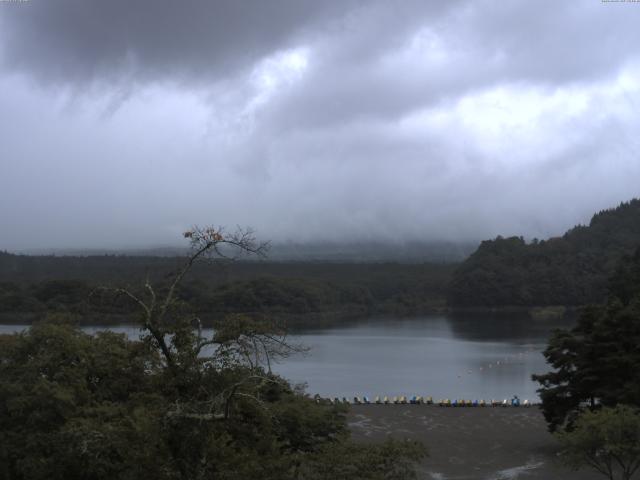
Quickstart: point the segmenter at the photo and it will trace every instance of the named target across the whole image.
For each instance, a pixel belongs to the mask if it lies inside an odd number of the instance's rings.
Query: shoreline
[[[375,308],[368,310],[351,306],[342,309],[301,313],[281,312],[218,312],[210,314],[186,313],[188,315],[200,316],[204,326],[210,326],[215,320],[231,314],[258,315],[281,321],[293,328],[318,327],[331,327],[345,322],[376,318],[387,318],[392,315],[402,318],[436,315],[446,315],[455,318],[463,316],[467,318],[480,317],[489,317],[502,318],[514,315],[536,321],[560,320],[574,318],[582,307],[578,306],[510,306],[488,307],[460,307],[436,306],[413,309],[395,309]],[[49,313],[67,314],[76,319],[79,326],[110,326],[135,324],[137,313],[55,312],[0,312],[0,325],[23,324],[31,324],[42,319]]]
[[[435,408],[422,405],[403,405],[401,409],[386,405],[351,405],[347,417],[348,425],[354,440],[361,442],[380,442],[390,436],[399,439],[406,438],[423,441],[430,455],[422,461],[417,469],[420,480],[587,480],[595,480],[602,477],[588,470],[573,472],[560,465],[557,454],[558,448],[555,438],[549,433],[541,411],[538,407],[494,408]]]

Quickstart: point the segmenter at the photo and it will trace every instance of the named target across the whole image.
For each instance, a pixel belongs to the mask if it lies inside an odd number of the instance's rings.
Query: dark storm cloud
[[[125,79],[132,82],[151,82],[169,79],[189,83],[210,82],[237,72],[263,56],[295,39],[316,23],[329,20],[351,3],[320,2],[309,0],[283,0],[275,2],[222,0],[218,1],[197,0],[183,1],[168,0],[146,1],[111,0],[104,2],[89,2],[82,0],[60,0],[50,1],[34,0],[20,5],[3,7],[2,18],[5,61],[8,67],[28,72],[44,82],[60,82],[99,83]]]
[[[304,1],[128,1],[32,0],[28,2],[0,2],[0,203],[13,206],[0,212],[3,225],[0,247],[118,245],[172,242],[189,223],[250,224],[273,240],[408,239],[479,239],[499,234],[552,235],[588,218],[592,212],[639,194],[640,146],[635,134],[640,126],[640,56],[634,47],[640,40],[640,4],[591,1]],[[43,228],[48,232],[46,240],[36,234]]]

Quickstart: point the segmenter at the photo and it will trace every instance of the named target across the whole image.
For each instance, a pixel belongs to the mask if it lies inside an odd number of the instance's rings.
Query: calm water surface
[[[517,394],[521,398],[537,399],[536,385],[530,378],[532,373],[542,373],[549,369],[541,353],[553,327],[570,327],[568,322],[534,322],[530,319],[513,317],[509,318],[425,316],[417,318],[379,318],[354,322],[339,327],[298,332],[293,339],[311,348],[308,354],[285,359],[273,368],[294,383],[306,383],[308,392],[325,396],[430,395],[436,398],[507,398]],[[131,326],[109,327],[135,338],[139,335],[139,329]],[[0,325],[0,333],[22,330],[25,325]],[[92,332],[100,327],[92,327],[85,330]]]
[[[380,319],[362,322],[347,327],[302,333],[299,338],[312,349],[306,357],[288,360],[277,367],[278,371],[293,382],[307,382],[309,393],[318,393],[324,396],[430,395],[436,398],[508,398],[516,394],[522,398],[537,399],[537,384],[531,381],[531,374],[549,370],[542,353],[552,328],[571,325],[545,322],[532,324],[530,319],[465,318],[457,319],[440,316],[431,316],[411,319]]]

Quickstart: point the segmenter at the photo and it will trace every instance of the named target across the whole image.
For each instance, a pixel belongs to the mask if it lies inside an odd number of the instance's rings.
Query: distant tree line
[[[404,265],[394,264],[284,264],[255,262],[225,265],[215,273],[207,272],[203,265],[194,266],[194,278],[181,284],[178,291],[179,298],[191,311],[216,317],[229,313],[281,314],[292,316],[302,316],[313,313],[340,312],[351,315],[379,313],[418,313],[443,308],[446,301],[446,286],[453,269],[451,265],[427,264]],[[0,281],[0,314],[9,315],[13,313],[38,314],[54,311],[83,315],[85,323],[92,317],[99,321],[101,315],[129,315],[136,307],[125,301],[107,301],[92,293],[98,284],[121,284],[136,278],[141,282],[150,277],[160,285],[166,285],[167,277],[153,268],[162,266],[173,267],[176,259],[163,259],[157,264],[153,258],[148,265],[135,258],[128,263],[128,257],[106,257],[114,262],[113,269],[104,271],[100,266],[104,259],[52,258],[22,257],[5,254],[5,277],[13,278],[7,274],[6,263],[12,263],[16,272],[16,279]],[[84,262],[87,269],[77,278],[70,278],[65,266]],[[45,265],[39,272],[35,265],[41,260]],[[53,277],[59,272],[60,278]]]
[[[528,243],[521,237],[499,238],[482,242],[478,249],[455,270],[448,291],[449,304],[456,307],[535,306],[559,305],[578,306],[604,300],[607,293],[607,280],[622,257],[632,253],[640,244],[640,200],[634,199],[613,209],[602,211],[593,216],[588,226],[577,226],[560,237],[540,241],[535,239]]]

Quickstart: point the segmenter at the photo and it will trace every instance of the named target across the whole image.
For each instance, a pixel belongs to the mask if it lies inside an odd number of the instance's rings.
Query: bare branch
[[[151,284],[150,284],[148,276],[147,277],[145,283],[145,288],[149,291],[151,298],[151,305],[149,309],[152,311],[155,309],[156,303],[156,295],[154,290]]]
[[[132,300],[139,306],[143,309],[148,316],[150,313],[150,308],[140,299],[128,290],[124,288],[104,287],[96,287],[90,294],[91,297],[98,291],[110,292],[115,294],[117,299],[118,296],[125,296]]]

